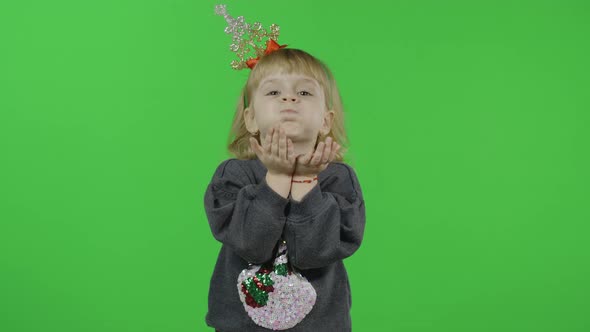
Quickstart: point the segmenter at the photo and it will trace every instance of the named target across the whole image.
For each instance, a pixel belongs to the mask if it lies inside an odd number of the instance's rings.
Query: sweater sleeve
[[[273,250],[281,236],[286,219],[283,212],[289,200],[276,193],[268,184],[265,178],[258,184],[251,183],[247,174],[236,159],[228,159],[221,163],[216,170],[204,196],[204,205],[210,228],[215,239],[230,247],[242,258],[246,261],[253,264],[262,264],[272,258]]]
[[[339,163],[336,173],[325,180],[324,191],[318,184],[298,202],[290,200],[284,234],[291,264],[300,269],[308,269],[322,267],[351,256],[361,246],[365,225],[365,207],[361,189],[355,172],[348,164]]]

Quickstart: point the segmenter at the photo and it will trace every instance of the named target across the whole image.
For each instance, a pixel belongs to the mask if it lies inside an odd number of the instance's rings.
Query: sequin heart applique
[[[301,322],[314,306],[317,296],[315,290],[309,281],[302,275],[292,269],[287,259],[287,249],[286,242],[281,240],[274,262],[261,265],[251,265],[239,274],[237,287],[240,299],[247,313],[257,325],[274,330],[282,330],[290,328]]]

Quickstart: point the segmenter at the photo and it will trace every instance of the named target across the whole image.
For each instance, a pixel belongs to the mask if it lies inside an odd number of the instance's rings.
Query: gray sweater
[[[298,202],[281,196],[268,185],[265,178],[267,169],[259,159],[245,160],[232,158],[222,162],[215,171],[204,197],[205,210],[213,237],[222,244],[210,283],[206,324],[223,332],[242,332],[273,331],[255,324],[247,314],[239,297],[237,286],[238,274],[251,263],[258,265],[272,260],[275,247],[281,238],[286,241],[289,261],[313,286],[317,295],[315,306],[299,324],[285,331],[334,332],[351,331],[350,309],[352,304],[350,286],[343,260],[353,254],[361,246],[365,225],[365,205],[358,179],[352,167],[342,162],[333,162],[317,176],[319,183]]]

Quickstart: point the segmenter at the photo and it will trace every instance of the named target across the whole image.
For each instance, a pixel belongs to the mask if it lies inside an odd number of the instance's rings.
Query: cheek
[[[311,104],[315,109],[322,110],[326,108],[325,102],[326,101],[321,98],[316,98]]]
[[[310,117],[308,124],[312,127],[317,128],[321,127],[322,123],[323,123],[323,119],[322,117],[318,115],[314,115],[313,117]]]

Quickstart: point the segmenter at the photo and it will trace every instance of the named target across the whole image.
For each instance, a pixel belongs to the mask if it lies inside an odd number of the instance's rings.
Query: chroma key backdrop
[[[227,148],[235,107],[250,70],[232,70],[231,35],[225,34],[225,20],[214,13],[215,4],[226,3],[230,12],[267,27],[274,23],[280,26],[279,43],[307,51],[325,62],[332,69],[342,95],[348,144],[344,160],[356,170],[366,203],[366,227],[361,247],[345,261],[352,297],[352,326],[354,332],[550,332],[590,331],[590,203],[590,96],[590,2],[574,0],[470,1],[395,1],[159,0],[45,1],[1,1],[0,16],[0,332],[189,332],[214,331],[205,322],[209,284],[221,244],[212,235],[203,206],[204,194],[218,164],[232,156]]]

